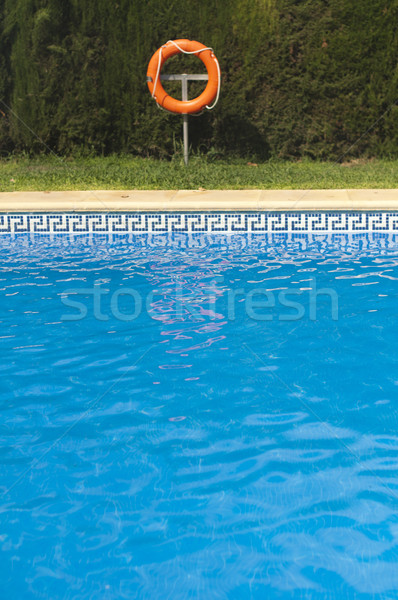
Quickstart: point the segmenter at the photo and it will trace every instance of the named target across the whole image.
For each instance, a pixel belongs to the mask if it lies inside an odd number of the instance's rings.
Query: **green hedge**
[[[223,72],[221,101],[214,111],[190,120],[190,138],[194,148],[215,155],[243,156],[257,160],[271,157],[337,159],[341,156],[398,156],[398,85],[396,24],[398,19],[398,0],[277,0],[202,0],[198,2],[183,0],[116,0],[0,0],[0,99],[0,152],[25,151],[36,153],[50,150],[64,154],[124,152],[147,156],[168,157],[179,148],[181,137],[181,119],[158,110],[147,89],[145,79],[147,63],[155,50],[168,39],[186,37],[199,40],[215,49]],[[167,70],[201,69],[201,63],[195,58],[178,57],[167,62]]]

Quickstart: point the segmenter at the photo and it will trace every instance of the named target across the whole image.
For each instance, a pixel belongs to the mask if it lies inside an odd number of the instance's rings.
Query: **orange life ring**
[[[147,73],[147,82],[149,90],[156,101],[158,105],[170,112],[181,114],[189,114],[201,112],[204,108],[210,108],[210,104],[218,97],[220,85],[220,70],[218,61],[212,50],[199,42],[186,39],[179,39],[177,40],[169,41],[158,49],[152,57],[149,63]],[[206,88],[197,98],[187,101],[181,101],[174,98],[167,94],[162,85],[160,79],[160,75],[162,67],[166,60],[181,52],[195,54],[203,62],[206,67],[208,75],[208,82]]]

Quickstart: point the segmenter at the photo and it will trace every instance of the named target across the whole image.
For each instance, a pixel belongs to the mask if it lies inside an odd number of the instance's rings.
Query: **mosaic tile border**
[[[182,212],[170,213],[54,213],[10,213],[0,214],[0,233],[7,234],[29,233],[40,234],[125,234],[204,233],[208,234],[227,233],[313,233],[398,232],[398,212],[340,212],[209,212],[187,213]]]

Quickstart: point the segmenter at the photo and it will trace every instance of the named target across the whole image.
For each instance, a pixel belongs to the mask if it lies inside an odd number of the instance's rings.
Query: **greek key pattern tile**
[[[244,213],[238,212],[222,213],[218,212],[184,213],[28,213],[5,213],[0,215],[0,233],[69,234],[125,234],[204,233],[208,234],[227,233],[297,233],[388,232],[398,231],[398,213],[388,212],[251,212]]]

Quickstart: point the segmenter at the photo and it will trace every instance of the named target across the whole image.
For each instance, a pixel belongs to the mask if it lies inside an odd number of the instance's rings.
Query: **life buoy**
[[[199,42],[186,39],[180,39],[176,40],[170,40],[158,49],[152,57],[149,63],[147,71],[147,82],[149,90],[159,106],[170,112],[181,114],[189,114],[201,112],[205,108],[213,108],[209,105],[215,100],[218,100],[221,78],[219,63],[212,49],[205,46]],[[166,60],[171,57],[181,52],[187,54],[194,54],[203,62],[206,67],[208,75],[208,82],[205,89],[197,98],[187,101],[181,101],[174,98],[167,94],[162,85],[160,79],[161,70]]]

